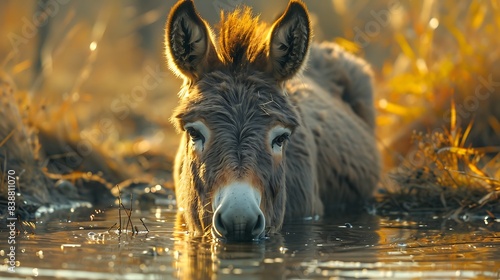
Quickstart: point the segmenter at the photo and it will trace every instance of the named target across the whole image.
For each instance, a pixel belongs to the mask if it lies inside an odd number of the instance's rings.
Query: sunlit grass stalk
[[[455,208],[454,213],[459,213],[464,210],[483,207],[488,203],[499,203],[498,197],[499,181],[491,176],[480,166],[484,161],[484,154],[480,151],[466,145],[466,141],[473,125],[472,121],[464,131],[457,124],[457,114],[454,102],[451,103],[450,129],[444,129],[442,133],[426,134],[414,133],[413,139],[417,146],[417,151],[422,162],[416,164],[409,160],[392,175],[398,186],[397,191],[388,191],[379,207],[387,209],[397,209],[401,207],[406,211],[426,211],[434,208],[435,211],[446,211]],[[497,147],[487,147],[482,150],[495,151]],[[500,168],[497,164],[496,169]],[[436,204],[437,200],[441,203]]]

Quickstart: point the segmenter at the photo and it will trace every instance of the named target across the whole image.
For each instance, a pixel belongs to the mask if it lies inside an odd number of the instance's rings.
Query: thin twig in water
[[[128,229],[130,222],[130,216],[127,210],[124,206],[125,205],[121,204],[120,207],[123,207],[123,209],[125,212],[128,218],[126,226],[125,231],[128,231]]]
[[[121,197],[121,191],[119,186],[117,183],[118,192],[119,208],[119,224],[118,233],[121,234],[122,225],[121,210],[121,204],[122,206]]]
[[[112,229],[118,224],[116,223],[112,225],[107,231],[109,233],[111,229]]]
[[[133,232],[134,227],[132,222],[131,217],[133,209],[132,203],[133,199],[133,193],[131,193],[130,196],[130,205],[129,214],[128,216],[131,227],[131,231]]]
[[[124,203],[120,203],[120,207],[122,207],[126,214],[128,219],[127,222],[125,230],[128,231],[129,223],[131,226],[131,230],[133,233],[133,224],[131,218],[132,212],[132,208],[128,209],[122,204]]]
[[[142,223],[147,232],[149,232],[149,230],[145,224],[142,218],[140,218],[140,220]]]

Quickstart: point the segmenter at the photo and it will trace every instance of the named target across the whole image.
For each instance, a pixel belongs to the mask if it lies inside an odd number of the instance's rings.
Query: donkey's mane
[[[247,7],[241,7],[230,13],[221,12],[221,20],[219,24],[218,45],[218,51],[221,59],[224,64],[233,68],[239,68],[247,66],[250,64],[257,63],[266,57],[267,44],[268,38],[268,25],[259,21],[259,17],[253,15],[251,9]]]

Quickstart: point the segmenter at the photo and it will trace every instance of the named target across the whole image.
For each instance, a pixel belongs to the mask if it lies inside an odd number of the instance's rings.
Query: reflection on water
[[[500,228],[499,224],[460,224],[431,217],[416,219],[382,218],[367,215],[327,219],[316,221],[296,221],[286,224],[281,232],[260,243],[250,244],[235,243],[231,244],[218,243],[200,238],[187,238],[181,226],[176,226],[176,213],[171,210],[154,209],[153,211],[137,212],[133,214],[135,225],[140,225],[139,218],[143,217],[150,231],[137,234],[118,234],[115,229],[107,231],[118,219],[117,210],[109,210],[95,216],[90,222],[90,211],[80,211],[37,223],[36,235],[21,235],[16,238],[16,259],[19,263],[15,274],[6,273],[7,266],[0,267],[0,277],[28,277],[51,278],[55,277],[78,279],[234,279],[235,274],[244,279],[321,278],[372,278],[384,279],[390,277],[413,279],[417,278],[466,279],[500,279]],[[2,224],[0,255],[5,259],[8,234]]]

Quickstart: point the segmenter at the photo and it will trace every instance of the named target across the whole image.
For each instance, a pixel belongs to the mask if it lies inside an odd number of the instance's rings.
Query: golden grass
[[[380,113],[378,118],[379,134],[386,145],[400,146],[396,149],[405,155],[410,145],[399,145],[400,140],[407,138],[414,129],[421,131],[438,127],[450,123],[450,104],[453,99],[457,105],[457,124],[465,129],[468,123],[474,120],[474,125],[469,132],[468,142],[483,146],[500,143],[499,109],[494,104],[500,103],[500,70],[496,66],[500,61],[500,19],[500,7],[498,1],[465,1],[457,2],[447,0],[443,1],[419,1],[405,2],[404,18],[411,18],[395,29],[391,38],[399,49],[391,58],[385,61],[380,73],[383,78],[379,85],[380,93],[376,104]],[[402,131],[396,134],[392,131]]]
[[[389,174],[391,178],[397,185],[387,185],[379,199],[378,209],[383,213],[394,212],[427,212],[442,213],[447,211],[455,217],[468,213],[481,213],[490,215],[494,218],[493,212],[500,210],[500,180],[496,179],[500,173],[500,147],[475,148],[467,146],[466,141],[472,127],[472,121],[464,131],[456,125],[456,109],[452,102],[451,119],[450,128],[444,128],[442,132],[427,133],[415,132],[412,137],[415,147],[401,166]],[[493,156],[485,156],[485,153],[497,153]]]
[[[441,1],[421,1],[403,2],[404,17],[409,19],[395,28],[390,36],[399,49],[392,58],[384,61],[379,77],[379,98],[376,103],[379,113],[377,122],[379,126],[378,134],[385,152],[385,166],[390,178],[382,184],[383,190],[378,207],[383,212],[398,211],[409,212],[430,211],[439,212],[448,211],[456,216],[465,213],[489,213],[500,210],[499,196],[500,188],[500,111],[498,105],[500,101],[500,72],[497,66],[500,61],[500,7],[498,1],[467,1],[457,2],[445,0]]]

